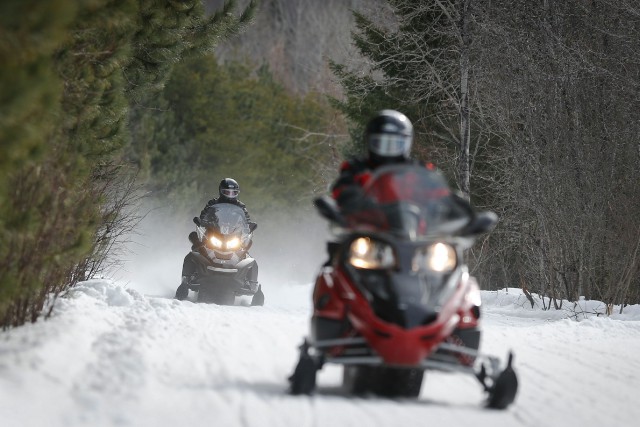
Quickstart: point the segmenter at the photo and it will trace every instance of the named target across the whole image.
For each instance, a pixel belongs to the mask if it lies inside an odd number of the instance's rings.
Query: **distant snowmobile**
[[[468,203],[451,192],[441,174],[416,165],[393,165],[378,169],[364,188],[362,199],[347,213],[338,209],[333,199],[326,197],[316,199],[315,204],[320,213],[340,230],[332,258],[318,273],[313,293],[314,310],[311,320],[311,336],[301,345],[299,362],[289,380],[291,394],[312,394],[315,388],[317,371],[327,362],[344,365],[343,386],[354,395],[370,393],[392,397],[415,397],[419,395],[425,370],[434,370],[465,373],[476,377],[487,392],[487,407],[504,409],[514,401],[519,386],[510,354],[505,368],[501,370],[499,359],[479,353],[481,332],[479,323],[481,302],[478,284],[470,275],[463,259],[463,250],[470,247],[477,236],[492,229],[498,221],[493,212],[475,212]]]
[[[189,289],[198,292],[197,301],[225,305],[230,305],[234,304],[236,296],[252,296],[251,305],[255,306],[264,304],[264,295],[258,280],[258,267],[255,259],[250,256],[248,251],[252,243],[252,233],[257,228],[256,224],[247,222],[244,211],[237,205],[226,203],[220,203],[209,208],[203,218],[194,217],[196,231],[190,235],[194,250],[187,256],[191,260],[190,264],[194,271],[189,276]]]

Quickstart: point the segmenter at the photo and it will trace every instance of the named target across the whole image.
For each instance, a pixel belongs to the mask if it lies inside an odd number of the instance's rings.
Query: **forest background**
[[[217,177],[232,176],[238,180],[257,217],[274,212],[294,222],[297,215],[310,215],[311,199],[325,192],[342,158],[363,150],[360,137],[365,120],[382,107],[404,111],[415,124],[414,157],[436,163],[458,190],[480,209],[492,209],[500,215],[500,225],[468,254],[474,272],[488,289],[518,285],[533,298],[550,297],[554,309],[564,300],[597,299],[609,305],[640,302],[640,188],[637,184],[640,170],[640,8],[633,0],[547,0],[543,2],[472,0],[270,0],[254,1],[188,0],[6,0],[0,6],[0,321],[5,328],[46,316],[57,296],[116,262],[122,238],[137,228],[142,200],[188,218],[210,197]]]

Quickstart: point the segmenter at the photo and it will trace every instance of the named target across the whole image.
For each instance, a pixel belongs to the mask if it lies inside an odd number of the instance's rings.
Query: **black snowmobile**
[[[264,295],[258,280],[258,266],[256,260],[249,255],[248,251],[252,244],[252,233],[257,228],[257,224],[248,222],[241,207],[233,204],[221,203],[210,207],[202,218],[194,217],[196,231],[190,234],[189,239],[192,244],[192,251],[185,257],[182,275],[182,282],[176,293],[176,299],[186,299],[190,290],[197,292],[197,301],[225,305],[234,305],[236,297],[251,296],[251,306],[260,306],[264,304]]]

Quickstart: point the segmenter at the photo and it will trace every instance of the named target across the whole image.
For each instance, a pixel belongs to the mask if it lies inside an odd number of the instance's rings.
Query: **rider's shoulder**
[[[415,159],[410,159],[411,164],[421,166],[430,171],[436,172],[440,172],[436,165],[432,162],[426,162]]]
[[[354,173],[358,173],[362,171],[370,168],[370,166],[365,158],[353,157],[346,160],[344,160],[340,167],[340,172]]]
[[[350,171],[352,168],[352,161],[350,160],[345,160],[340,164],[339,171],[341,172]]]

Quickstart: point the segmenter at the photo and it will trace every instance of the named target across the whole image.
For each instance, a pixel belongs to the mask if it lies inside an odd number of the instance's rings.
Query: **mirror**
[[[197,246],[201,243],[198,238],[197,232],[193,231],[189,234],[188,238],[191,244]]]
[[[340,212],[336,203],[334,199],[327,196],[323,196],[314,200],[314,204],[319,213],[325,218],[338,224],[342,226],[346,226],[347,222],[343,215]]]
[[[471,236],[477,235],[491,231],[497,225],[498,221],[498,215],[491,211],[483,211],[475,214],[473,218],[462,231],[460,235]]]

